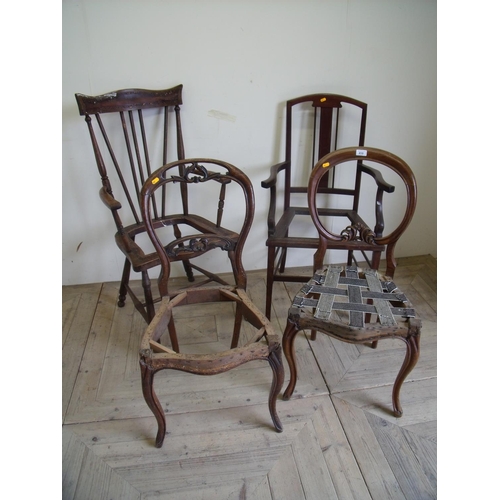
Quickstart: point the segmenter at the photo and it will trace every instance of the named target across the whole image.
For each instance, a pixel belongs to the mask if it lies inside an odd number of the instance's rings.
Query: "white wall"
[[[288,99],[311,92],[330,92],[348,95],[368,103],[367,145],[389,150],[404,159],[414,169],[419,189],[419,201],[413,222],[398,245],[397,257],[437,253],[436,190],[436,2],[432,0],[308,0],[122,1],[63,1],[63,44],[62,259],[62,284],[72,284],[120,280],[123,256],[115,246],[113,221],[97,196],[100,184],[84,119],[79,116],[74,96],[76,92],[93,95],[128,87],[159,89],[184,84],[183,127],[187,155],[219,158],[243,168],[253,181],[256,198],[256,215],[244,257],[246,270],[263,269],[266,265],[266,216],[269,194],[259,184],[267,176],[270,165],[282,159],[281,131],[283,104]],[[233,116],[234,121],[210,117],[211,109]],[[226,260],[217,265],[229,270]]]

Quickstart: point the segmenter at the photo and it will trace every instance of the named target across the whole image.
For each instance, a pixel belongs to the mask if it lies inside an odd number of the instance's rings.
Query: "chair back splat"
[[[149,324],[155,314],[155,304],[160,298],[153,298],[149,272],[160,265],[158,253],[152,248],[150,240],[143,235],[145,227],[140,208],[140,195],[143,184],[152,172],[172,161],[185,159],[180,110],[182,103],[182,85],[163,90],[126,89],[95,96],[75,95],[80,114],[85,117],[101,182],[100,198],[111,213],[116,227],[115,241],[125,258],[117,306],[124,307],[127,294],[131,297],[134,305]],[[208,246],[202,249],[199,244],[188,249],[192,238],[184,236],[183,229],[191,226],[190,205],[195,201],[188,193],[189,182],[184,181],[176,183],[176,193],[170,190],[168,199],[162,189],[150,201],[155,225],[169,226],[173,233],[169,242],[170,260],[182,262],[188,281],[199,287],[193,271],[198,271],[207,282],[215,281],[227,284],[219,275],[194,264],[190,261],[217,246]],[[223,234],[222,219],[226,185],[220,184],[221,195],[213,225]],[[144,297],[138,297],[129,283],[131,270],[141,274]],[[239,265],[233,268],[238,285],[244,287],[244,278]],[[186,174],[186,163],[181,162],[176,166],[178,178],[184,179]],[[200,232],[207,232],[206,227]]]

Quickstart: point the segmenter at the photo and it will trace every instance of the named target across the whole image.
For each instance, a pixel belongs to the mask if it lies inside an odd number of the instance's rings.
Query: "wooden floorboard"
[[[139,342],[146,324],[129,302],[124,308],[117,308],[118,282],[63,287],[63,359],[62,374],[63,424],[62,429],[63,499],[155,499],[196,500],[225,499],[298,500],[431,499],[437,497],[436,428],[437,261],[428,255],[399,259],[395,280],[412,301],[423,320],[420,360],[400,392],[404,415],[396,419],[391,412],[392,384],[404,357],[404,344],[395,340],[380,342],[377,349],[343,343],[320,334],[311,342],[309,332],[300,332],[296,341],[299,380],[291,401],[278,400],[277,408],[284,427],[283,433],[275,433],[266,404],[272,375],[267,363],[254,361],[221,375],[202,377],[172,370],[157,373],[154,386],[167,417],[167,434],[161,450],[154,447],[157,424],[142,395],[138,357]],[[231,304],[215,307],[186,307],[177,319],[181,349],[187,352],[211,352],[229,347]],[[282,334],[290,302],[301,284],[275,283],[271,324]],[[265,271],[248,272],[248,294],[262,311],[265,303]],[[242,338],[252,333],[246,326]],[[286,362],[285,385],[289,378]]]

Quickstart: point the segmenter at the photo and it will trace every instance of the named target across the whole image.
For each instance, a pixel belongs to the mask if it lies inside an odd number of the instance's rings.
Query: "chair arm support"
[[[289,168],[289,164],[288,160],[283,162],[279,163],[272,166],[271,169],[270,176],[265,180],[261,182],[261,187],[268,189],[269,188],[276,185],[277,177],[278,173],[286,168]]]
[[[372,177],[375,181],[378,187],[384,191],[390,193],[394,192],[395,188],[394,186],[387,183],[383,178],[381,172],[373,168],[363,164],[361,164],[361,168],[362,172],[366,173]]]
[[[289,169],[290,163],[287,161],[272,165],[270,176],[265,180],[260,183],[263,188],[270,189],[270,202],[267,220],[268,230],[268,235],[271,236],[275,233],[276,217],[276,189],[277,177],[278,173],[285,169]]]
[[[385,226],[383,211],[383,196],[384,192],[393,193],[395,189],[395,186],[389,184],[383,179],[382,174],[378,170],[363,164],[361,164],[361,171],[371,176],[375,181],[377,185],[377,191],[375,203],[375,213],[376,221],[374,231],[376,237],[381,237]]]
[[[100,197],[103,202],[110,210],[115,211],[121,208],[121,203],[116,200],[111,194],[106,191],[104,187],[102,187],[99,193]]]

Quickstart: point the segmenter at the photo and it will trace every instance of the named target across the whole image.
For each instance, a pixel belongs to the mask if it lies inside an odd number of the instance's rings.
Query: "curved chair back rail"
[[[349,147],[332,152],[321,158],[315,166],[310,177],[308,187],[308,202],[311,218],[319,234],[320,241],[314,264],[315,269],[321,267],[326,250],[330,241],[345,242],[355,240],[363,241],[371,245],[379,245],[382,249],[386,246],[386,254],[387,266],[385,274],[392,277],[395,271],[396,265],[394,254],[395,245],[410,223],[415,211],[417,200],[417,186],[415,177],[412,170],[401,158],[387,151],[371,147]],[[347,228],[340,234],[331,233],[321,221],[317,200],[323,178],[329,174],[330,170],[343,163],[352,162],[352,168],[358,168],[355,162],[360,158],[386,166],[397,174],[403,182],[406,193],[406,205],[399,223],[390,233],[383,235],[378,235],[362,222]],[[377,196],[376,205],[382,202]]]
[[[237,287],[246,288],[246,275],[242,262],[242,251],[253,221],[255,206],[253,187],[248,177],[236,167],[224,161],[204,158],[194,158],[172,162],[158,169],[145,181],[141,193],[141,212],[145,226],[161,262],[161,272],[158,284],[161,297],[169,295],[168,284],[171,260],[180,260],[194,257],[214,248],[219,248],[227,251],[232,265]],[[166,187],[176,185],[202,184],[216,183],[221,185],[221,195],[216,203],[217,213],[215,223],[210,223],[197,214],[185,215],[176,214],[169,216],[176,220],[180,220],[198,232],[182,238],[178,238],[165,247],[156,230],[160,226],[170,224],[168,216],[162,216],[160,223],[153,218],[151,208],[156,193],[167,200],[169,192]],[[243,221],[238,232],[229,231],[221,226],[222,216],[224,209],[226,187],[231,183],[239,185],[242,192]],[[189,240],[189,246],[185,245],[185,240]]]

